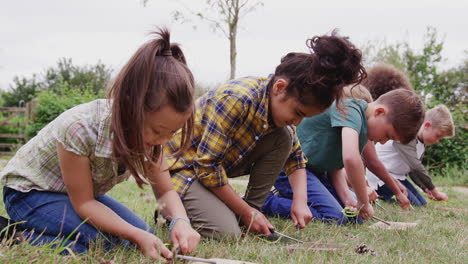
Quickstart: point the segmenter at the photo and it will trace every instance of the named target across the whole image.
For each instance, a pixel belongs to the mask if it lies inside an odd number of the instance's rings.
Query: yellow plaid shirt
[[[206,187],[218,187],[228,184],[227,171],[234,167],[253,150],[257,142],[262,136],[271,131],[268,120],[268,96],[267,85],[271,78],[246,77],[230,81],[219,88],[208,92],[197,100],[196,107],[194,136],[190,147],[179,159],[174,165],[176,159],[173,155],[180,147],[181,135],[180,130],[168,143],[164,149],[168,163],[171,168],[171,174],[174,187],[181,197],[183,197],[193,181],[197,179]],[[293,147],[284,169],[288,175],[299,168],[306,168],[306,159],[301,149],[295,131],[295,127],[290,126],[293,140]]]

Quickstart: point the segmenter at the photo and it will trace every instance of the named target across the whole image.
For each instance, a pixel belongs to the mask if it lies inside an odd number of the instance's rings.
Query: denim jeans
[[[322,183],[321,179],[311,172],[306,169],[307,177],[307,186],[308,204],[314,219],[324,222],[331,222],[339,224],[345,224],[349,219],[343,215],[342,210],[343,208],[338,199],[328,190],[327,186]],[[270,192],[261,210],[267,215],[272,216],[278,216],[286,218],[290,218],[290,213],[292,205],[293,194],[292,187],[290,186],[288,177],[283,172],[280,175],[274,185],[278,193]]]
[[[3,195],[6,210],[11,219],[15,222],[25,221],[19,225],[23,228],[27,230],[23,233],[30,243],[34,245],[44,245],[54,242],[55,246],[59,245],[68,247],[76,253],[83,253],[89,249],[90,243],[98,239],[103,241],[104,250],[109,250],[116,245],[123,245],[128,246],[132,244],[128,241],[123,239],[100,231],[91,225],[83,221],[76,213],[67,194],[32,190],[29,192],[24,193],[4,186]],[[127,222],[134,226],[144,230],[152,231],[145,222],[129,209],[116,200],[107,195],[103,195],[95,199],[107,206]]]
[[[400,182],[406,187],[408,194],[408,200],[409,198],[411,204],[415,206],[423,206],[427,204],[427,202],[424,197],[420,194],[413,184],[407,180],[406,179],[402,181],[400,179]],[[377,190],[377,193],[381,196],[383,200],[391,202],[397,202],[391,197],[395,194],[385,185],[382,185],[384,186],[380,186]]]

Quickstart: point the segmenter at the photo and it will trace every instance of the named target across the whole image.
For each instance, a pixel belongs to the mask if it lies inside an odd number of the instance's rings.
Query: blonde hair
[[[360,99],[365,101],[370,104],[373,100],[371,95],[367,88],[365,86],[358,84],[360,85],[349,85],[343,88],[343,96],[347,98],[351,98]]]
[[[455,128],[451,113],[449,109],[443,104],[440,104],[435,107],[427,111],[425,115],[425,122],[430,121],[433,128],[439,130],[443,133],[443,137],[453,137],[455,134]]]

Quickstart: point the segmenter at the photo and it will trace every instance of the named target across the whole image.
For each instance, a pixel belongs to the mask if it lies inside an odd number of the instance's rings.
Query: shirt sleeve
[[[307,163],[307,159],[304,154],[301,148],[301,146],[298,138],[296,134],[296,127],[294,126],[288,126],[288,129],[291,134],[292,142],[292,149],[290,154],[287,160],[286,161],[284,168],[286,174],[288,175],[292,174],[295,170],[303,168],[305,168]]]
[[[395,150],[399,153],[403,161],[410,167],[410,171],[409,175],[412,180],[423,190],[427,189],[431,190],[435,187],[432,182],[431,178],[424,167],[421,161],[417,158],[416,145],[415,146],[416,141],[414,140],[409,143],[410,144],[405,145],[398,142],[394,141],[393,146]]]
[[[91,124],[87,124],[85,119],[80,121],[78,117],[70,116],[64,116],[61,120],[61,122],[56,122],[57,127],[54,130],[56,140],[61,143],[65,150],[72,152],[80,156],[90,156],[94,147],[96,140],[96,136],[92,129]]]
[[[235,129],[244,118],[246,111],[245,109],[250,109],[250,101],[231,95],[221,95],[223,96],[214,97],[207,100],[204,106],[204,114],[201,121],[204,126],[203,133],[197,151],[197,157],[194,161],[194,168],[200,182],[207,187],[220,187],[229,183],[226,172],[222,164],[226,152],[231,145],[232,133],[235,133]]]
[[[339,111],[337,107],[332,107],[330,110],[330,119],[332,127],[349,127],[357,131],[358,134],[360,134],[363,120],[362,118],[361,110],[355,101],[348,100],[343,103],[343,112]]]

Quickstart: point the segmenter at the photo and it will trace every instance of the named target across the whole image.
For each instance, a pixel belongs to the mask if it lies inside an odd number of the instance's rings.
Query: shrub
[[[63,112],[79,104],[85,103],[94,100],[99,97],[92,92],[87,90],[82,91],[78,89],[69,88],[65,83],[63,89],[59,94],[51,90],[44,90],[38,95],[39,101],[34,117],[30,124],[26,128],[25,135],[27,139],[34,137],[41,129]]]

